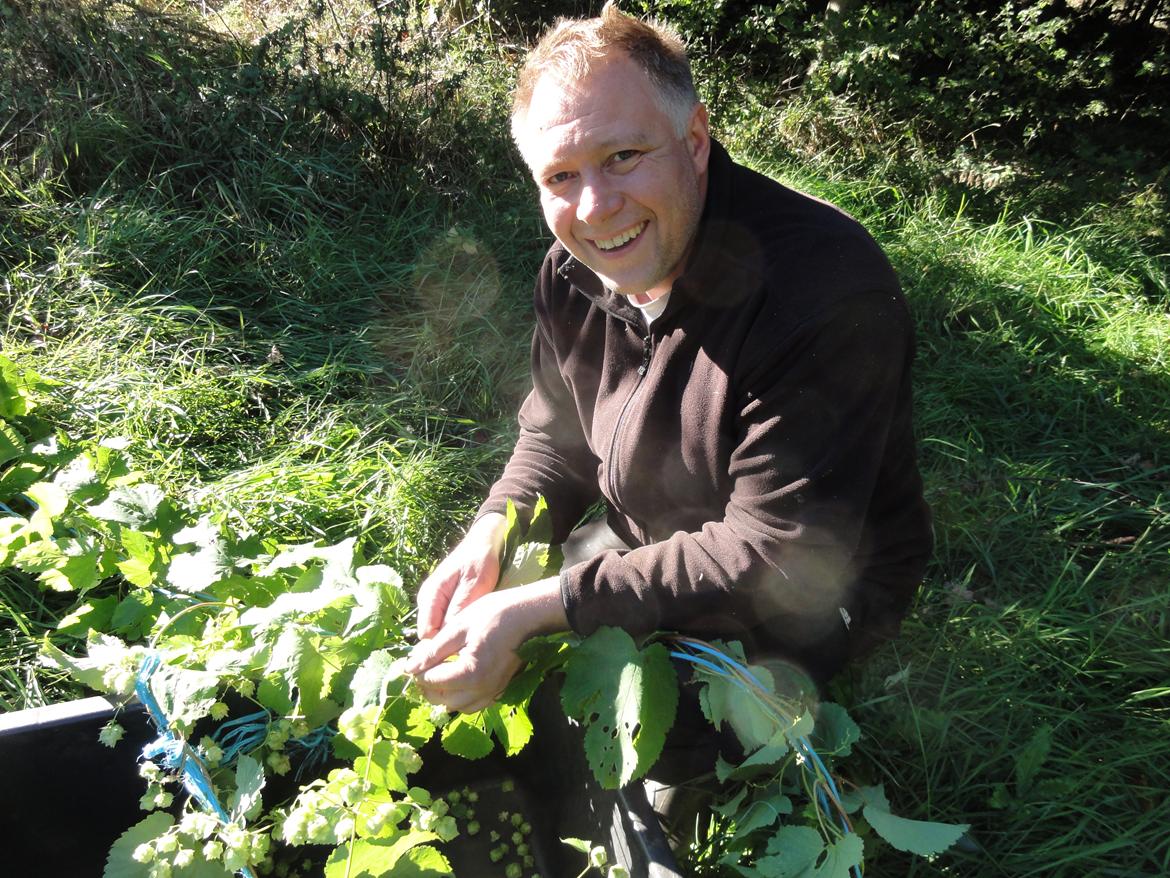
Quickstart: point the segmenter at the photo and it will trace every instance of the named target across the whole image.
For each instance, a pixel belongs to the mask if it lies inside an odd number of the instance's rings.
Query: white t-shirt
[[[663,313],[667,305],[670,295],[669,290],[667,292],[655,299],[643,305],[639,305],[631,301],[642,313],[648,326],[658,317]]]

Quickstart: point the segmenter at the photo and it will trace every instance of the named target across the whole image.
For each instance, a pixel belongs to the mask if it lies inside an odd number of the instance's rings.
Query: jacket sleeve
[[[555,295],[554,288],[561,278],[557,277],[554,250],[546,258],[536,285],[536,322],[531,351],[532,389],[519,410],[519,435],[512,454],[501,477],[494,484],[478,513],[503,512],[511,498],[522,518],[529,518],[537,498],[544,495],[553,519],[554,541],[563,541],[589,508],[600,496],[597,480],[597,459],[588,446],[576,407],[561,372],[549,331],[549,304]]]
[[[573,629],[585,635],[601,625],[619,625],[634,633],[668,630],[733,632],[763,627],[773,640],[799,648],[842,635],[842,626],[865,624],[873,606],[900,618],[921,575],[925,554],[921,538],[924,511],[911,431],[909,369],[913,345],[912,325],[904,302],[897,293],[877,292],[849,295],[784,338],[768,337],[766,325],[748,341],[735,376],[737,412],[734,449],[728,466],[731,490],[720,518],[624,554],[609,552],[562,572],[562,593]],[[873,545],[865,522],[874,516],[890,516],[879,545]],[[905,534],[905,546],[888,534]],[[863,576],[879,581],[858,585]]]

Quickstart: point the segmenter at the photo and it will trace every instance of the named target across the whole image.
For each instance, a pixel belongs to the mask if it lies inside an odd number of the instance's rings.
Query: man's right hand
[[[462,609],[495,589],[500,575],[500,557],[503,551],[507,519],[501,513],[487,513],[475,522],[461,541],[420,586],[417,596],[418,618],[418,635],[420,640],[432,637],[441,629],[445,621],[453,617]]]

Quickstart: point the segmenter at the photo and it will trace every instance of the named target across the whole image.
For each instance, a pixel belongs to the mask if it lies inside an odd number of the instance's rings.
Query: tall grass
[[[0,39],[0,64],[13,84],[0,173],[0,256],[6,319],[0,337],[5,354],[59,382],[45,415],[74,436],[125,436],[146,475],[239,528],[286,540],[360,538],[365,551],[417,581],[463,524],[508,451],[526,376],[527,294],[545,240],[532,195],[503,136],[508,43],[487,16],[473,25],[407,23],[416,39],[443,40],[443,54],[406,40],[391,77],[360,47],[330,54],[339,22],[363,41],[375,23],[361,7],[332,2],[336,23],[306,7],[263,23],[237,3],[203,19],[190,5],[25,4]],[[804,122],[746,101],[723,112],[720,135],[741,158],[849,210],[875,232],[901,275],[918,323],[917,429],[938,546],[925,586],[899,640],[838,681],[837,691],[867,732],[853,779],[886,781],[895,809],[911,817],[972,822],[966,849],[927,863],[884,850],[867,868],[872,876],[1165,875],[1170,869],[1170,654],[1170,384],[1167,263],[1129,203],[1081,210],[1087,220],[1065,229],[957,196],[899,152],[890,173],[815,141]],[[16,708],[61,695],[61,683],[34,666],[36,644],[67,610],[69,601],[8,570],[0,575],[0,708]],[[302,65],[292,34],[329,50]]]

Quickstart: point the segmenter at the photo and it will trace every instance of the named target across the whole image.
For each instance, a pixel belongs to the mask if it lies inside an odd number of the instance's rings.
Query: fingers
[[[441,630],[429,639],[421,640],[408,654],[404,668],[407,674],[418,676],[427,672],[461,650],[466,643],[466,631],[461,625],[453,625]]]
[[[456,588],[455,577],[445,562],[427,578],[419,589],[417,597],[418,615],[418,634],[420,639],[430,638],[439,631],[446,616],[453,592]]]

